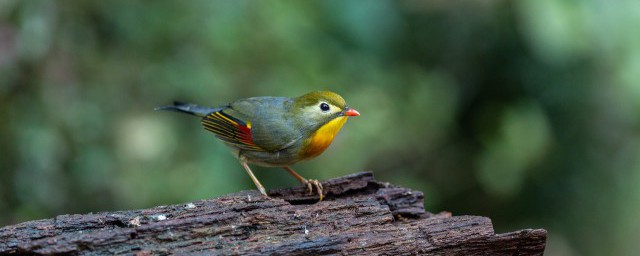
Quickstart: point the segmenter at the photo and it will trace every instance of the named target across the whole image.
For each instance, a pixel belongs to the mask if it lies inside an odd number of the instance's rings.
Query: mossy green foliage
[[[549,229],[549,255],[633,255],[638,249],[640,198],[640,85],[640,39],[636,28],[640,21],[640,6],[632,1],[612,3],[603,0],[585,1],[220,1],[28,1],[8,0],[0,2],[0,225],[69,213],[140,208],[207,198],[254,187],[237,160],[192,117],[152,111],[154,107],[179,100],[212,106],[251,96],[297,96],[316,89],[339,92],[362,116],[350,120],[324,155],[295,167],[304,177],[322,179],[372,169],[379,179],[425,191],[428,210],[490,216],[499,232],[524,227],[539,227]],[[268,188],[298,185],[297,181],[280,169],[256,168],[256,174]]]

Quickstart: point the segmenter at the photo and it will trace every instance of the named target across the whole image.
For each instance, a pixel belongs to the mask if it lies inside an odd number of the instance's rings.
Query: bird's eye
[[[320,109],[324,112],[326,112],[330,110],[330,106],[326,103],[322,102],[324,103],[321,103],[319,107],[320,107]]]

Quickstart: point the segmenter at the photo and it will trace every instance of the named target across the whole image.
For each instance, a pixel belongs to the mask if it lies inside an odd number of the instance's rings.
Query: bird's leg
[[[315,187],[319,195],[321,202],[323,199],[323,189],[322,185],[319,181],[314,179],[310,179],[308,180],[303,177],[287,166],[284,166],[283,169],[284,169],[301,182],[302,184],[307,186],[310,194],[313,192],[313,187]]]
[[[252,172],[247,163],[248,162],[242,161],[240,161],[241,164],[247,172],[248,174],[251,178],[260,192],[264,195],[268,197],[268,196],[265,189],[259,181]]]

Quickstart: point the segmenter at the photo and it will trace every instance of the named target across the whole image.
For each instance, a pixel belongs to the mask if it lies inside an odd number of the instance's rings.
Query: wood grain
[[[495,234],[490,218],[475,216],[452,216],[446,212],[435,214],[424,211],[423,193],[377,181],[370,172],[363,172],[322,182],[326,192],[325,201],[317,202],[317,196],[309,195],[303,187],[269,191],[270,199],[255,191],[244,191],[212,199],[176,205],[160,206],[149,209],[84,214],[62,215],[51,219],[37,220],[0,228],[0,254],[70,254],[85,255],[126,254],[149,255],[162,254],[253,255],[385,255],[543,255],[547,232],[542,229],[527,229],[504,234]]]

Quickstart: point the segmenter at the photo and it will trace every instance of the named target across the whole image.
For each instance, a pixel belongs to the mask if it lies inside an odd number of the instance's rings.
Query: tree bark
[[[545,247],[546,231],[542,229],[529,229],[495,235],[490,218],[475,216],[453,216],[446,212],[434,214],[425,211],[423,205],[423,193],[377,181],[370,172],[363,172],[323,182],[326,194],[325,201],[317,202],[317,196],[307,194],[306,187],[272,190],[269,199],[256,191],[244,191],[217,198],[178,205],[160,206],[151,209],[83,214],[63,215],[50,219],[31,221],[0,228],[0,254],[78,254],[82,255],[117,254],[148,255],[152,254],[193,253],[219,255],[235,255],[239,254],[312,255],[340,254],[345,255],[413,255],[417,254],[440,255],[542,255]]]

